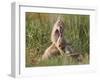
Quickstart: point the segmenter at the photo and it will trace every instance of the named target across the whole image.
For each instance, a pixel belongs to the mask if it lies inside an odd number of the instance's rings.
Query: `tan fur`
[[[63,31],[64,31],[64,24],[63,21],[60,20],[59,18],[54,25],[51,33],[51,41],[52,41],[52,44],[45,50],[44,54],[42,55],[42,60],[49,59],[51,57],[55,55],[58,55],[59,54],[62,53],[60,52],[60,49],[58,49],[58,47],[56,46],[56,43],[59,37],[59,33],[62,28],[62,35],[63,35]],[[57,33],[56,30],[57,30]],[[62,54],[61,55],[62,55]]]
[[[58,49],[56,48],[55,44],[52,43],[45,51],[43,55],[42,56],[42,60],[45,60],[51,58],[52,56],[56,56],[56,55],[60,54]]]
[[[62,29],[62,36],[65,36],[63,35],[64,29],[64,25],[63,21],[59,19],[60,20],[57,20],[53,27],[51,35],[51,41],[54,43],[56,43],[58,39],[59,35],[60,34],[55,32],[58,30],[59,33],[60,29],[61,27]]]

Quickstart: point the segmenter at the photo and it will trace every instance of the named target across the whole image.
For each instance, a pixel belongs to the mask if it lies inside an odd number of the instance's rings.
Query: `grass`
[[[77,15],[73,14],[75,15],[69,14],[56,14],[42,13],[38,13],[26,12],[26,43],[26,67],[43,66],[48,66],[65,65],[77,65],[79,64],[77,60],[74,58],[66,56],[60,57],[62,56],[57,56],[48,60],[44,61],[37,61],[40,59],[44,52],[46,48],[50,46],[51,42],[50,37],[53,25],[55,23],[58,16],[62,16],[61,17],[65,24],[65,28],[64,35],[65,39],[72,44],[73,49],[74,49],[79,52],[82,53],[83,57],[83,62],[82,60],[81,64],[89,64],[89,15]]]

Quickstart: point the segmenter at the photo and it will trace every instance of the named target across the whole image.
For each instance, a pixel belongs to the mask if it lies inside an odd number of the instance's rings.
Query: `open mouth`
[[[56,29],[55,34],[58,38],[60,35],[60,33],[58,29]]]

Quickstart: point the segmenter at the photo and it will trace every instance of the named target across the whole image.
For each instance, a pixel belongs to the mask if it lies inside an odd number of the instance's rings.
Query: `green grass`
[[[36,13],[28,12],[24,15],[26,15],[26,60],[25,58],[26,62],[26,67],[43,66],[48,66],[65,65],[75,65],[79,64],[77,60],[71,57],[63,56],[65,57],[58,56],[45,61],[37,61],[40,59],[44,52],[46,48],[50,46],[51,42],[50,37],[53,25],[56,21],[58,16],[62,16],[61,17],[65,24],[64,35],[65,39],[72,44],[73,49],[74,49],[79,52],[83,54],[84,55],[83,60],[81,64],[89,64],[89,25],[90,27],[89,22],[89,15],[77,15],[73,14],[75,15],[69,14],[56,14],[40,13]]]

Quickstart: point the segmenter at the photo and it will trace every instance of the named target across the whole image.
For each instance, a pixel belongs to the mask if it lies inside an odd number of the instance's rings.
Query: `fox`
[[[64,24],[59,18],[55,23],[52,30],[51,35],[51,40],[52,44],[47,48],[42,56],[42,60],[48,59],[53,56],[56,55],[60,55],[61,52],[59,50],[56,45],[56,43],[59,37],[61,31],[61,33],[63,37],[64,28]],[[62,54],[61,53],[61,55],[62,55]]]
[[[52,44],[47,48],[42,56],[42,60],[47,59],[55,55],[61,55],[62,56],[66,53],[70,53],[71,51],[71,50],[70,46],[68,46],[65,39],[64,38],[64,22],[60,19],[58,19],[55,23],[52,30],[51,35],[51,40]]]

